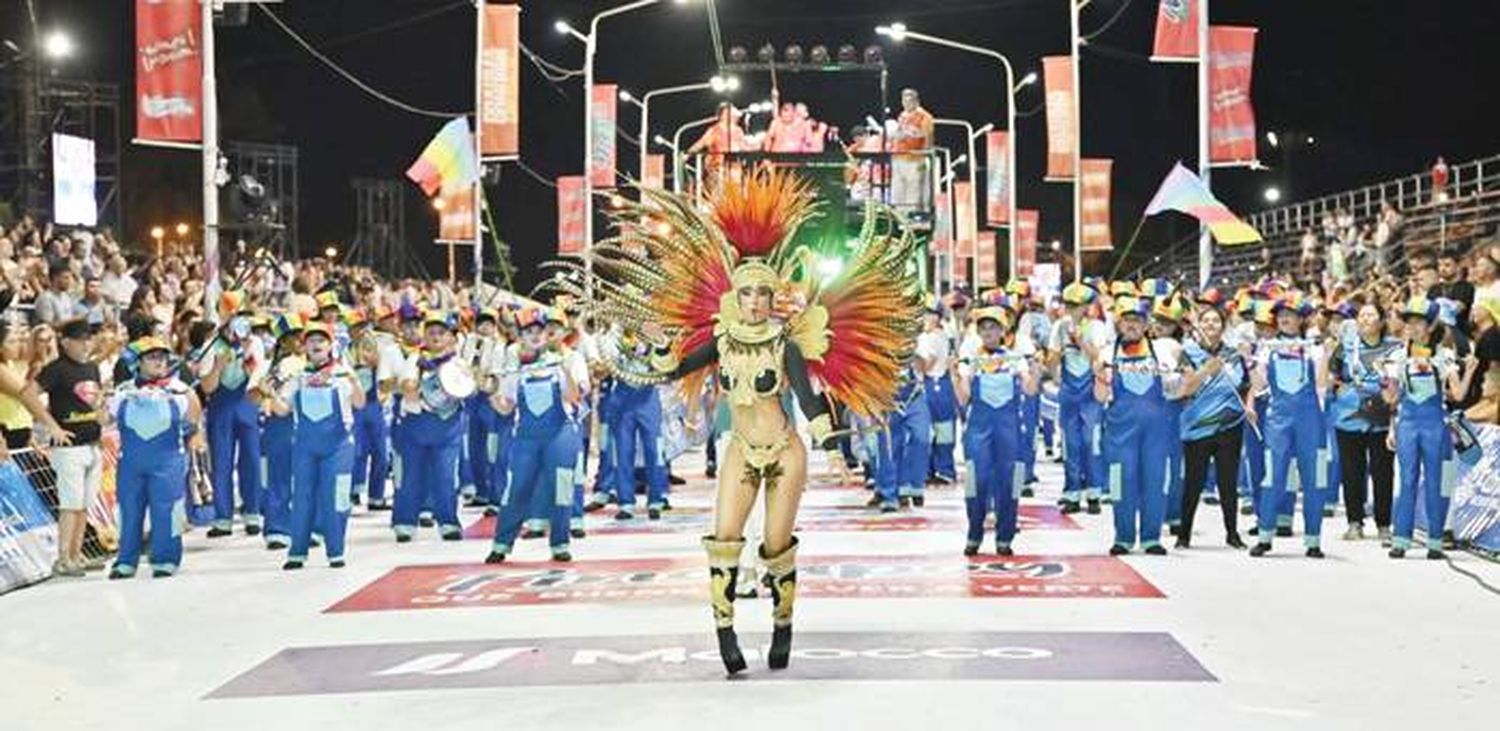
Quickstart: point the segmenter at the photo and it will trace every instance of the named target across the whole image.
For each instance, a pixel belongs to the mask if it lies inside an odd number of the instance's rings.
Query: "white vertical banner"
[[[98,209],[96,195],[95,143],[91,139],[61,134],[52,134],[53,187],[53,220],[59,225],[93,226],[97,224]]]

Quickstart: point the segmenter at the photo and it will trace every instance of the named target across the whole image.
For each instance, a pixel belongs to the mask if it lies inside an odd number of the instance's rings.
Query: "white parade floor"
[[[867,493],[819,482],[805,499],[797,649],[791,670],[778,677],[752,656],[749,676],[727,683],[716,660],[693,655],[712,641],[702,556],[697,544],[711,495],[694,458],[683,458],[677,469],[696,478],[673,494],[677,509],[646,533],[620,533],[607,513],[590,515],[591,537],[574,543],[572,566],[547,565],[545,541],[523,541],[514,566],[483,567],[488,539],[441,544],[431,530],[398,547],[386,527],[389,515],[355,511],[348,569],[328,569],[316,550],[307,570],[284,574],[281,558],[242,535],[209,543],[201,529],[190,535],[184,571],[171,580],[55,580],[0,597],[0,729],[535,729],[1002,728],[1363,729],[1491,727],[1500,716],[1500,600],[1440,562],[1389,560],[1376,541],[1341,542],[1342,516],[1325,523],[1327,561],[1303,559],[1300,537],[1280,540],[1272,556],[1258,561],[1224,547],[1216,506],[1201,507],[1195,549],[1162,557],[1103,558],[1110,541],[1109,513],[1062,518],[1051,508],[1062,476],[1056,464],[1041,465],[1042,483],[1013,560],[964,561],[960,493],[954,488],[932,490],[927,506],[886,521],[859,509]],[[770,630],[769,602],[763,599],[738,604],[746,647]],[[1500,584],[1500,567],[1457,553],[1457,563]],[[398,567],[435,567],[382,578]]]

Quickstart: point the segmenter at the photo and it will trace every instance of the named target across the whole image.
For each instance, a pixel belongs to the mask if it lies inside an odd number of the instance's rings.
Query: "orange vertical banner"
[[[1112,159],[1082,159],[1081,163],[1082,181],[1082,219],[1081,250],[1086,251],[1105,251],[1113,249],[1110,210]]]
[[[1155,33],[1152,60],[1160,62],[1189,62],[1199,60],[1199,43],[1198,32],[1201,0],[1160,0]]]
[[[480,80],[479,121],[482,158],[505,158],[519,156],[520,90],[519,34],[519,5],[483,5],[482,47],[479,65]]]
[[[999,285],[996,236],[994,231],[976,232],[977,255],[976,262],[976,283],[978,288],[994,287]]]
[[[978,227],[974,186],[966,181],[956,181],[951,185],[954,204],[954,244],[958,251],[969,252],[973,250]]]
[[[1018,278],[1031,276],[1035,270],[1039,228],[1040,211],[1023,209],[1018,212],[1014,241],[1016,252],[1016,271],[1013,275]]]
[[[584,197],[584,176],[564,176],[556,179],[558,214],[558,254],[563,255],[580,255],[584,253],[585,246],[584,221],[585,212]]]
[[[439,212],[439,231],[437,240],[444,243],[473,244],[476,237],[475,231],[474,186],[470,185],[439,195],[434,201],[441,201]]]
[[[641,184],[643,188],[664,189],[665,185],[665,156],[661,154],[648,154],[645,159],[645,166],[641,175]]]
[[[1071,56],[1053,56],[1043,58],[1046,95],[1045,103],[1047,130],[1047,165],[1046,180],[1051,181],[1068,181],[1072,179],[1074,158],[1078,155],[1078,124],[1075,91],[1073,87],[1073,60]]]
[[[618,87],[613,84],[596,84],[592,90],[591,101],[593,106],[592,123],[592,149],[589,161],[589,173],[592,187],[607,189],[616,187],[616,152]]]
[[[929,254],[946,254],[952,250],[953,227],[953,219],[950,193],[946,191],[939,191],[934,198],[934,205],[935,209],[931,241],[929,248]]]
[[[1210,102],[1209,129],[1210,159],[1212,163],[1252,165],[1258,161],[1255,114],[1250,96],[1257,29],[1252,27],[1212,26],[1210,30],[1209,78]]]
[[[961,251],[955,253],[954,260],[954,264],[953,279],[956,284],[965,285],[970,284],[970,266],[973,259],[969,254]]]
[[[986,136],[986,199],[987,223],[991,226],[1001,226],[1010,224],[1009,199],[1009,187],[1012,183],[1008,178],[1010,149],[1008,131],[991,131]]]

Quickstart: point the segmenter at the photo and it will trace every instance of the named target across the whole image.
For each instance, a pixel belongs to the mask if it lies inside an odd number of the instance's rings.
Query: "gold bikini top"
[[[751,406],[760,398],[778,398],[785,382],[784,363],[786,340],[777,333],[773,337],[757,342],[744,342],[726,332],[719,335],[717,341],[719,360],[719,380],[721,388],[732,406]]]

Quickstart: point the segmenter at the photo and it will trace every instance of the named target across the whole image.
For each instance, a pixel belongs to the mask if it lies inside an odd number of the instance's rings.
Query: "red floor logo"
[[[334,613],[451,607],[478,607],[634,601],[706,602],[706,571],[701,558],[676,558],[582,561],[571,564],[519,563],[497,566],[466,564],[398,567],[326,610]],[[958,558],[945,556],[812,556],[799,561],[799,595],[814,598],[921,598],[944,597],[1002,598],[1159,598],[1164,595],[1126,563],[1109,556],[1035,556]]]

